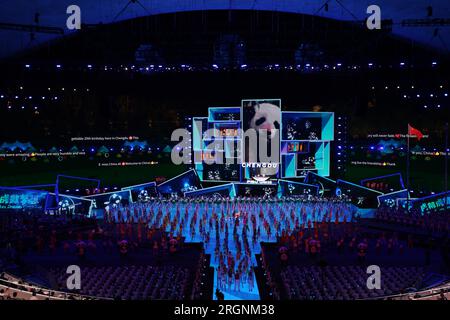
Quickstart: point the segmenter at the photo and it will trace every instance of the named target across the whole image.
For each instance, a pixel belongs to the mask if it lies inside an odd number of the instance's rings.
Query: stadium
[[[220,300],[246,301],[447,300],[450,294],[449,233],[450,193],[448,189],[448,130],[450,93],[450,8],[444,0],[370,1],[341,0],[301,1],[286,0],[204,1],[157,0],[51,1],[0,1],[0,300],[76,300],[103,301],[132,300],[207,301]]]

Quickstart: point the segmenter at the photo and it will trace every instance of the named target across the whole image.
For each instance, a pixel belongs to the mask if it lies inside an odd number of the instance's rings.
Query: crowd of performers
[[[8,234],[5,234],[9,247],[19,255],[32,247],[39,252],[47,251],[54,252],[61,242],[64,252],[71,253],[74,249],[82,260],[88,252],[95,252],[98,245],[111,252],[118,249],[119,253],[124,257],[144,242],[151,244],[155,257],[161,254],[174,253],[185,242],[203,242],[206,254],[211,254],[211,264],[215,269],[217,290],[227,291],[257,293],[254,268],[256,264],[255,255],[261,252],[260,242],[276,242],[280,244],[280,260],[289,259],[289,255],[296,252],[303,253],[313,258],[319,256],[332,248],[338,252],[353,252],[359,261],[364,262],[368,250],[377,254],[401,254],[407,248],[412,247],[413,239],[410,235],[406,243],[402,243],[394,236],[386,237],[382,233],[371,243],[355,229],[357,225],[353,223],[357,210],[351,203],[342,200],[321,198],[313,199],[299,199],[295,198],[273,199],[254,198],[238,199],[192,199],[185,198],[175,200],[159,199],[123,206],[119,205],[105,211],[103,224],[94,224],[90,230],[89,226],[93,221],[86,219],[77,223],[72,219],[68,221],[62,217],[54,217],[48,221],[37,220],[31,215],[28,220],[8,226]],[[375,213],[378,219],[419,226],[431,226],[433,230],[448,230],[448,221],[438,217],[405,216],[401,213],[381,208]]]
[[[283,233],[277,242],[280,246],[279,251],[280,260],[283,262],[287,261],[289,253],[295,254],[300,253],[310,257],[311,261],[318,262],[318,258],[330,252],[335,252],[339,254],[348,254],[355,255],[358,263],[364,263],[369,247],[374,254],[379,255],[384,254],[391,255],[395,254],[402,255],[405,249],[405,243],[400,241],[397,233],[388,234],[385,232],[372,232],[370,240],[367,236],[364,228],[360,229],[356,222],[349,223],[343,222],[343,223],[324,221],[319,222],[315,222],[313,228],[309,229],[302,229],[297,232],[290,233]],[[406,244],[408,248],[412,248],[414,243],[413,237],[409,234]],[[372,243],[369,242],[372,238]]]
[[[408,212],[405,210],[399,210],[394,208],[384,207],[379,207],[376,212],[375,217],[377,220],[397,225],[402,225],[414,228],[420,229],[424,229],[431,232],[448,233],[450,230],[450,220],[447,215],[443,214],[443,212],[434,212],[423,215],[420,211],[416,210],[411,210]]]
[[[104,219],[107,224],[114,225],[123,240],[134,236],[139,243],[145,236],[145,231],[159,229],[166,232],[170,235],[168,241],[177,241],[181,238],[188,242],[204,242],[205,252],[212,255],[212,264],[216,270],[216,287],[225,291],[239,291],[244,288],[249,292],[257,292],[253,268],[256,264],[255,254],[260,252],[260,241],[274,242],[283,235],[314,228],[318,222],[326,222],[345,223],[350,222],[356,212],[355,207],[346,202],[333,199],[326,199],[302,201],[295,199],[272,200],[256,198],[216,201],[210,200],[180,199],[176,201],[164,200],[159,199],[144,203],[133,203],[126,207],[118,206],[105,212]],[[155,241],[154,248],[160,245]],[[129,227],[137,224],[137,228]]]

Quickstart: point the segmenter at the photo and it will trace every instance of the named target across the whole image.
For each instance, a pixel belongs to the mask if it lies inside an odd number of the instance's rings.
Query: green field
[[[100,179],[103,186],[124,186],[154,181],[156,177],[161,177],[170,178],[179,174],[187,169],[183,166],[177,166],[167,163],[153,165],[113,167],[98,167],[94,163],[87,161],[80,160],[78,161],[68,161],[56,164],[54,163],[31,163],[16,165],[2,163],[1,168],[0,185],[5,186],[15,186],[37,184],[50,184],[55,183],[56,175],[61,174],[89,178]]]
[[[90,178],[100,179],[103,186],[124,186],[154,181],[156,177],[171,178],[187,170],[186,166],[177,166],[169,163],[167,159],[161,159],[161,164],[149,165],[105,167],[99,167],[97,159],[79,158],[81,159],[68,159],[61,162],[54,160],[49,162],[39,161],[31,162],[13,161],[0,161],[0,186],[15,186],[37,184],[54,184],[57,174],[62,174]],[[427,161],[421,160],[411,161],[411,189],[439,192],[445,190],[444,177],[444,157]],[[405,165],[399,161],[399,165],[393,168],[384,167],[362,166],[348,165],[346,174],[341,178],[358,184],[361,179],[401,172],[406,184],[406,172]],[[72,187],[70,181],[65,181],[67,187]]]
[[[410,189],[439,192],[445,190],[444,157],[439,158],[425,161],[426,160],[421,160],[411,161],[410,170]],[[398,166],[393,168],[385,167],[359,166],[351,165],[347,166],[347,172],[344,178],[349,181],[354,182],[358,182],[365,178],[375,177],[400,172],[406,186],[406,164],[398,161]]]

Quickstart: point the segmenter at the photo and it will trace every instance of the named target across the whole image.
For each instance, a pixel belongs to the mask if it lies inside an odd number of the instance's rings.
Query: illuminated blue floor
[[[241,281],[239,291],[235,290],[235,285],[233,282],[227,289],[221,288],[221,290],[224,294],[226,300],[259,300],[260,298],[256,280],[256,278],[253,274],[253,290],[250,292],[250,287],[247,282]],[[214,250],[216,246],[216,240],[215,236],[211,236],[209,244],[205,244],[205,252],[211,255],[211,267],[214,267],[215,272],[214,279],[214,292],[218,286],[217,268],[219,264],[218,258],[215,255]],[[232,219],[228,220],[229,229],[229,237],[228,241],[229,245],[229,249],[236,257],[236,246],[233,239],[233,234]],[[204,242],[204,240],[198,232],[192,238],[190,234],[183,232],[187,242]],[[257,244],[253,245],[251,258],[252,262],[252,266],[256,266],[255,254],[260,253],[260,246],[258,241]],[[272,236],[270,240],[266,233],[264,239],[259,240],[271,241],[275,241],[275,236]],[[225,240],[225,234],[221,232],[220,239],[222,244]],[[216,231],[215,227],[209,230],[211,235],[215,235]],[[238,232],[242,232],[243,225],[239,227]],[[207,210],[209,215],[212,211],[212,207]],[[200,211],[204,214],[206,213],[203,207]],[[253,235],[252,230],[248,234]],[[213,298],[216,299],[215,295]]]
[[[247,204],[203,203],[199,204],[191,203],[172,203],[167,202],[143,205],[137,205],[138,216],[146,216],[150,226],[160,227],[165,226],[165,231],[176,236],[180,234],[184,237],[186,242],[203,242],[206,254],[211,255],[211,266],[215,269],[214,284],[214,293],[217,287],[224,293],[225,299],[242,300],[256,300],[260,298],[255,276],[253,273],[253,290],[250,290],[248,279],[240,279],[240,289],[236,291],[233,279],[230,286],[219,286],[217,272],[219,264],[219,259],[216,255],[216,246],[219,241],[218,253],[225,253],[226,228],[219,228],[219,240],[216,239],[216,219],[219,223],[223,216],[224,225],[228,226],[228,250],[233,259],[237,260],[237,245],[245,249],[243,238],[244,234],[248,240],[248,252],[247,256],[244,250],[241,251],[241,260],[248,260],[248,267],[244,270],[247,275],[250,268],[258,266],[255,256],[261,252],[260,242],[275,242],[277,234],[281,235],[282,229],[290,232],[295,229],[296,224],[305,227],[308,221],[320,221],[334,211],[333,218],[338,210],[341,222],[346,217],[347,222],[351,220],[351,207],[345,204],[327,203],[304,203],[300,202],[254,203]],[[255,227],[249,218],[245,227],[243,221],[245,215],[248,217],[255,216]],[[239,242],[235,242],[234,233],[233,233],[236,220],[240,221],[235,231]],[[258,227],[260,232],[253,243],[254,232]],[[194,224],[193,220],[195,211],[197,219]],[[239,262],[236,260],[234,271]]]
[[[203,242],[205,246],[205,252],[211,255],[211,266],[215,268],[214,285],[214,292],[218,286],[217,267],[219,264],[218,257],[215,256],[216,238],[215,236],[216,232],[215,224],[210,228],[207,221],[204,227],[206,231],[210,236],[210,240],[208,244],[205,239],[200,233],[200,221],[202,217],[206,217],[206,220],[210,219],[214,210],[216,214],[224,214],[228,225],[228,241],[229,249],[233,256],[236,257],[236,244],[233,238],[233,233],[234,219],[232,211],[236,213],[236,209],[229,208],[228,213],[222,204],[208,204],[207,210],[204,205],[200,206],[197,214],[198,220],[195,226],[195,231],[192,235],[187,224],[183,226],[182,236],[186,238],[186,242]],[[270,222],[271,235],[269,236],[266,231],[262,226],[263,222],[259,216],[261,208],[258,204],[249,206],[244,210],[249,214],[254,214],[256,217],[256,225],[260,227],[260,235],[255,243],[252,243],[253,231],[253,227],[249,219],[249,227],[246,231],[250,243],[251,253],[251,265],[256,266],[255,254],[259,254],[261,251],[260,242],[276,242],[276,237],[275,222],[273,218],[279,221],[281,213],[285,214],[284,220],[280,222],[278,233],[285,229],[293,230],[295,226],[294,221],[288,216],[286,207],[276,204],[271,204],[270,207],[274,213],[271,218],[267,213],[269,207],[264,204],[264,219]],[[220,288],[224,295],[226,300],[256,300],[260,299],[259,292],[255,276],[253,274],[253,288],[252,292],[247,281],[240,281],[240,291],[235,290],[234,282],[230,287]],[[323,208],[322,213],[308,205],[297,204],[292,207],[295,217],[299,218],[299,222],[302,224],[315,219],[320,221],[323,215],[327,213],[327,208]],[[170,211],[170,221],[173,221],[177,215],[177,206],[171,206]],[[188,205],[188,219],[185,221],[191,221],[195,210],[193,205]],[[184,215],[186,208],[186,204],[182,204],[178,206],[178,217]],[[225,240],[225,232],[220,232],[220,251],[223,252],[223,244]],[[174,231],[169,226],[165,231],[179,234],[179,224]],[[242,222],[237,229],[237,234],[242,234],[244,226]],[[303,207],[306,213],[306,221],[303,221],[301,211]],[[348,222],[350,219],[350,209],[346,213]],[[242,237],[240,240],[242,245]]]

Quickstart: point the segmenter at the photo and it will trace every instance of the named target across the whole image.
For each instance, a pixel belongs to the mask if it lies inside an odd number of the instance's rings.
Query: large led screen
[[[247,164],[262,163],[267,162],[262,155],[261,149],[264,143],[267,150],[267,155],[276,160],[271,162],[276,165],[272,166],[267,166],[249,167],[244,176],[248,179],[263,177],[275,178],[278,173],[279,167],[280,138],[281,110],[281,100],[264,100],[242,100],[242,126],[244,131],[243,146],[243,162]],[[255,130],[257,139],[254,141],[245,137],[245,132],[252,129]],[[266,136],[262,133],[266,130]],[[274,144],[271,142],[277,142]]]
[[[46,198],[48,193],[47,191],[33,190],[12,188],[4,187],[0,187],[0,212],[28,211],[43,210],[45,205]]]

